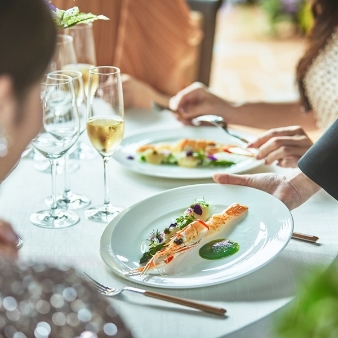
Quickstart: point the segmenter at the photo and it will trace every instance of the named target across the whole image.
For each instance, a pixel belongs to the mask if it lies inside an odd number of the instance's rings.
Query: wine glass
[[[59,34],[57,35],[55,51],[46,71],[46,74],[53,71],[61,70],[65,65],[70,64],[76,64],[77,60],[73,42],[72,36],[65,34]],[[34,157],[35,165],[36,170],[49,173],[51,169],[48,161],[37,152],[35,151]],[[64,167],[63,158],[62,160],[57,162],[57,172],[64,173]],[[68,172],[73,172],[79,168],[79,163],[71,163],[68,168]]]
[[[74,50],[76,55],[77,61],[76,63],[70,63],[63,66],[63,69],[70,69],[80,71],[82,75],[84,83],[86,95],[87,95],[89,71],[91,68],[96,66],[96,54],[94,37],[93,30],[93,23],[83,23],[65,29],[64,33],[72,37],[73,41]],[[80,141],[76,143],[76,148],[71,150],[71,157],[78,159],[91,159],[97,156],[97,153],[89,146],[85,143]]]
[[[96,54],[94,37],[93,30],[93,23],[82,23],[65,29],[64,32],[67,35],[71,36],[73,39],[73,44],[75,52],[77,59],[77,63],[84,64],[90,64],[92,67],[96,65]]]
[[[36,212],[31,215],[30,219],[33,224],[41,227],[50,228],[62,228],[74,225],[79,221],[79,217],[75,212],[58,208],[56,200],[56,161],[62,157],[78,139],[80,130],[80,124],[72,78],[62,74],[53,74],[47,76],[46,82],[42,84],[42,90],[41,95],[43,111],[43,127],[37,136],[32,140],[32,144],[37,151],[43,155],[50,161],[52,181],[52,204],[50,209]]]
[[[71,209],[80,209],[86,207],[90,204],[90,200],[87,196],[74,193],[70,190],[69,171],[69,155],[74,146],[70,150],[65,153],[64,157],[64,190],[63,195],[57,197],[57,203],[60,208]],[[80,120],[80,136],[86,129],[86,108],[84,102],[85,98],[84,89],[84,84],[82,79],[82,75],[80,72],[71,70],[60,70],[49,73],[50,75],[57,74],[62,74],[71,77],[76,99],[76,102],[79,114]],[[46,199],[46,203],[49,207],[52,203],[52,198],[50,197]]]
[[[108,222],[116,216],[123,208],[114,206],[110,203],[107,179],[107,168],[110,158],[122,140],[124,132],[124,112],[121,77],[119,68],[107,66],[96,67],[91,69],[89,75],[89,80],[87,104],[87,132],[91,142],[94,147],[103,158],[104,170],[104,204],[99,206],[93,207],[85,211],[85,218],[98,222]]]

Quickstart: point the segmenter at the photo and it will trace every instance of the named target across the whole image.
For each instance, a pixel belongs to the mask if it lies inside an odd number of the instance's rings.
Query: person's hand
[[[289,126],[291,127],[286,127],[271,129],[264,133],[253,142],[247,146],[253,148],[258,148],[257,159],[264,159],[266,164],[271,164],[276,161],[278,166],[285,167],[297,167],[298,161],[313,144],[313,143],[302,128],[299,126]]]
[[[18,236],[14,231],[10,224],[9,223],[5,221],[0,219],[0,256],[6,256],[12,259],[16,259],[18,255],[18,251],[17,244]]]
[[[258,189],[266,192],[274,196],[279,199],[291,210],[301,205],[321,188],[298,169],[289,176],[284,176],[271,173],[266,174],[264,173],[260,174],[244,175],[225,174],[219,173],[213,175],[214,181],[221,184],[229,184],[246,186]]]
[[[195,82],[189,86],[179,92],[169,100],[169,108],[175,112],[177,119],[181,122],[186,125],[190,125],[192,119],[198,116],[209,114],[216,115],[222,115],[228,104],[226,101],[215,95],[210,92],[206,86],[199,82]]]
[[[151,108],[153,100],[163,106],[168,106],[169,97],[157,91],[147,83],[137,79],[131,76],[126,74],[122,74],[121,77],[123,90],[124,106],[126,109],[131,107],[147,109]]]

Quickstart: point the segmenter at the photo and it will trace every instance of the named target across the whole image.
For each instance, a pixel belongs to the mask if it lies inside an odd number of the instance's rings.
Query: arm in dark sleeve
[[[336,199],[338,200],[338,118],[327,130],[321,137],[305,154],[299,161],[298,165],[301,171],[313,181],[323,188],[327,192]]]

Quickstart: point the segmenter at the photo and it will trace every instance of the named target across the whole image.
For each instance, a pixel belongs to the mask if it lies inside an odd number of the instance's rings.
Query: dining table
[[[224,337],[273,337],[273,333],[279,319],[292,304],[299,291],[302,281],[311,275],[316,267],[325,269],[336,260],[338,249],[338,202],[322,189],[299,207],[291,211],[295,231],[320,237],[316,244],[291,238],[285,247],[276,257],[259,268],[238,278],[213,285],[189,288],[159,288],[140,285],[118,275],[104,263],[100,253],[100,243],[102,235],[108,225],[87,220],[84,215],[84,209],[77,210],[81,220],[73,226],[67,228],[53,229],[41,228],[30,223],[30,215],[35,211],[46,209],[45,200],[51,193],[51,174],[36,170],[34,161],[30,155],[23,157],[17,167],[1,185],[0,192],[0,217],[9,221],[23,240],[23,244],[19,251],[19,259],[32,262],[42,261],[59,266],[73,266],[81,273],[86,273],[104,285],[118,287],[133,286],[226,309],[226,315],[220,316],[130,292],[124,292],[116,296],[107,298],[111,302],[136,338],[171,337],[219,338]],[[211,177],[197,178],[157,177],[131,170],[112,158],[109,164],[108,177],[111,202],[126,209],[154,195],[176,188],[202,184],[216,184]],[[71,159],[79,164],[79,168],[70,174],[71,191],[89,196],[91,200],[91,206],[103,203],[104,194],[102,157],[98,156],[85,160]],[[125,137],[136,134],[157,131],[170,128],[174,130],[185,128],[170,111],[164,110],[160,112],[149,109],[133,109],[125,111]],[[285,175],[291,174],[294,169],[261,164],[240,174],[273,173]],[[63,192],[63,173],[57,175],[57,193]],[[87,136],[85,132],[80,136],[81,141],[91,146]],[[253,128],[244,130],[257,136],[260,131]],[[128,246],[128,236],[134,236],[127,233],[126,238],[120,239]],[[236,130],[240,126],[230,126]]]

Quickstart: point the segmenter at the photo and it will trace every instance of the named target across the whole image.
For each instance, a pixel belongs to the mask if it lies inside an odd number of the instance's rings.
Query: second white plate
[[[202,139],[209,139],[218,142],[228,144],[235,144],[243,146],[243,143],[214,127],[185,127],[170,129],[166,129],[155,131],[147,131],[126,137],[123,140],[120,147],[114,153],[113,158],[128,169],[142,174],[159,177],[182,179],[197,179],[210,178],[216,172],[240,173],[254,168],[262,164],[262,162],[250,157],[228,168],[218,168],[214,167],[208,168],[186,168],[177,166],[165,165],[154,165],[147,163],[140,162],[135,159],[137,148],[142,145],[152,143],[174,143],[183,138]],[[254,135],[244,133],[236,130],[234,132],[250,141],[256,138]]]

